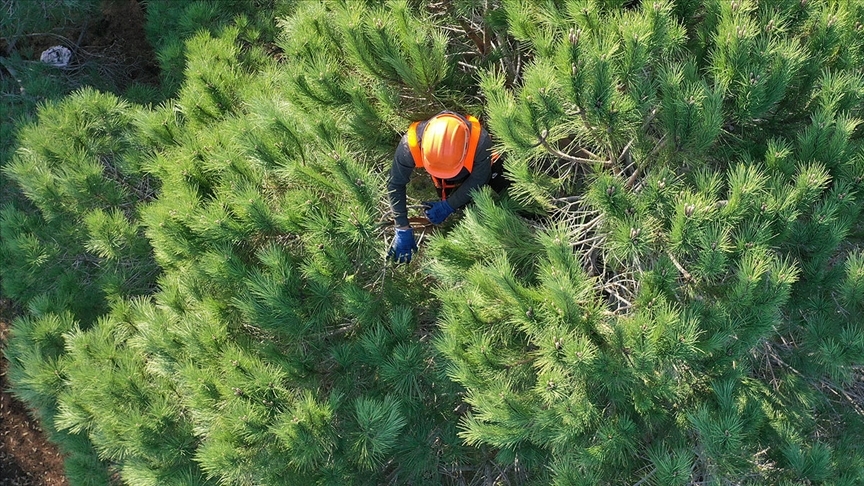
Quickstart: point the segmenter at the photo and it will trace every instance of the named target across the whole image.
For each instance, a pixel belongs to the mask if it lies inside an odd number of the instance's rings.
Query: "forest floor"
[[[6,373],[8,363],[0,352],[0,486],[63,486],[68,485],[64,470],[63,457],[57,446],[48,441],[38,423],[23,404],[10,394]],[[112,75],[117,76],[118,86],[123,86],[132,81],[147,83],[158,83],[158,69],[152,49],[148,43],[144,31],[145,14],[138,0],[115,0],[104,2],[100,18],[91,20],[77,36],[80,48],[89,53],[96,53],[101,61],[106,63]],[[0,350],[4,349],[16,312],[12,304],[7,299],[0,299]],[[31,51],[41,54],[41,48],[55,44],[56,40],[46,34],[45,38],[32,37]]]

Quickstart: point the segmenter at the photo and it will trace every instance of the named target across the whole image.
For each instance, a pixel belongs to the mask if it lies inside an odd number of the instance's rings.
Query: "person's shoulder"
[[[413,167],[414,165],[413,157],[411,153],[407,138],[407,134],[403,135],[396,147],[394,157],[394,162],[405,166],[409,166]]]
[[[481,132],[480,137],[478,143],[478,147],[486,148],[491,147],[493,143],[491,135],[485,126],[481,125]]]

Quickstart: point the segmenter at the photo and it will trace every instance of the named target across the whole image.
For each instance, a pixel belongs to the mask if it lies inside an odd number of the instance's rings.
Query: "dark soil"
[[[146,38],[145,30],[146,14],[141,0],[103,0],[99,17],[89,19],[82,25],[71,25],[41,33],[32,33],[15,39],[12,46],[7,44],[8,39],[0,37],[0,55],[11,55],[13,50],[29,61],[38,61],[43,50],[60,44],[74,52],[70,65],[66,71],[72,78],[84,65],[96,69],[104,85],[98,88],[121,93],[134,82],[157,86],[159,82],[159,67],[153,50]]]
[[[139,0],[104,0],[102,10],[102,18],[91,22],[87,27],[81,41],[83,57],[91,56],[93,61],[104,66],[121,89],[131,82],[150,84],[158,84],[159,69],[152,49],[145,36],[144,25],[146,20],[144,11]]]
[[[25,406],[8,393],[8,384],[6,380],[7,361],[0,355],[0,426],[0,486],[59,486],[68,484],[64,474],[63,458],[56,446],[48,441],[36,421],[29,414]],[[9,302],[5,300],[0,300],[0,347],[4,347],[14,313]]]

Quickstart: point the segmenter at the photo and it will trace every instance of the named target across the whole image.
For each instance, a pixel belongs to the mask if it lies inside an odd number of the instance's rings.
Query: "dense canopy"
[[[314,1],[258,0],[177,2],[149,0],[147,29],[162,69],[161,89],[110,92],[86,86],[46,103],[16,127],[13,151],[1,162],[11,192],[0,212],[2,292],[26,309],[5,349],[15,393],[32,407],[63,451],[71,484],[187,485],[382,484],[695,484],[859,484],[864,474],[864,262],[862,103],[864,96],[864,1],[664,0]],[[394,231],[385,188],[394,148],[409,124],[446,110],[472,114],[490,131],[512,184],[504,195],[480,190],[468,207],[419,239],[420,253],[406,266],[385,260]],[[428,197],[432,190],[421,172],[409,189],[409,207]]]

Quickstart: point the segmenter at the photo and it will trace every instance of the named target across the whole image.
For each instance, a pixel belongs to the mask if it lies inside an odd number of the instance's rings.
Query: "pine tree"
[[[438,349],[453,362],[449,375],[467,388],[471,412],[464,418],[462,436],[469,443],[495,446],[503,463],[521,463],[557,484],[633,483],[674,484],[770,483],[832,480],[853,485],[861,476],[861,431],[860,400],[852,397],[861,350],[862,324],[850,294],[859,262],[862,162],[857,131],[860,113],[861,6],[848,3],[750,2],[644,2],[628,6],[591,1],[536,5],[503,2],[511,34],[531,56],[518,87],[509,88],[504,71],[490,70],[481,76],[491,129],[499,136],[514,183],[511,195],[521,210],[547,215],[536,224],[518,219],[516,209],[484,197],[453,233],[435,239],[433,274],[442,280],[444,306]]]
[[[132,107],[116,97],[84,89],[55,105],[42,106],[38,121],[20,129],[19,136],[22,145],[5,171],[29,200],[25,203],[11,202],[4,207],[0,219],[2,230],[2,293],[30,309],[30,315],[14,325],[14,336],[5,355],[10,359],[9,379],[16,384],[16,394],[35,409],[45,428],[70,456],[66,462],[67,474],[82,484],[104,484],[109,476],[83,431],[63,428],[57,417],[70,386],[67,334],[76,328],[87,329],[116,301],[153,292],[158,271],[140,222],[137,206],[154,199],[158,182],[141,171],[141,146],[129,140],[133,130]]]
[[[433,321],[404,303],[430,301],[420,274],[381,268],[385,252],[384,175],[374,164],[392,150],[393,138],[375,156],[363,155],[370,141],[354,131],[365,125],[344,123],[347,106],[336,104],[313,105],[314,99],[281,91],[295,83],[297,72],[271,62],[260,47],[242,44],[245,32],[240,25],[215,37],[203,33],[188,41],[185,80],[176,100],[154,109],[127,109],[136,130],[121,137],[141,146],[141,174],[158,182],[159,197],[134,207],[160,271],[157,294],[134,300],[111,298],[111,311],[90,323],[68,317],[61,335],[63,376],[43,397],[52,406],[48,413],[59,432],[87,437],[98,455],[128,484],[202,483],[273,484],[412,482],[438,484],[443,478],[470,475],[470,450],[459,442],[455,422],[446,420],[447,411],[458,406],[457,390],[443,374],[427,341]],[[365,114],[382,121],[376,97],[384,89],[404,90],[409,83],[396,78],[366,91],[356,84],[351,102],[376,110]],[[116,217],[104,209],[87,221],[93,228],[111,228]],[[15,348],[30,349],[36,345],[25,324],[14,340]],[[111,255],[110,241],[86,244],[99,255]],[[16,370],[26,378],[27,362],[12,354]],[[22,396],[42,390],[21,379]],[[329,20],[347,19],[350,11],[343,6]],[[93,479],[77,473],[73,479],[84,484]]]
[[[380,268],[385,253],[382,220],[384,179],[364,155],[352,124],[342,124],[343,106],[324,106],[309,116],[309,105],[280,102],[280,91],[296,73],[260,63],[256,52],[235,49],[236,31],[215,39],[201,35],[191,42],[188,80],[177,101],[183,115],[181,131],[194,134],[165,149],[150,169],[163,181],[162,192],[176,195],[149,206],[143,216],[159,265],[166,270],[154,310],[166,314],[165,327],[149,334],[147,347],[176,384],[200,442],[194,458],[207,477],[233,484],[440,482],[440,473],[465,461],[454,424],[439,418],[458,404],[452,384],[432,366],[432,351],[419,340],[427,333],[415,312],[403,306],[406,292],[427,301],[417,275]],[[213,73],[212,52],[222,52],[223,69]]]

